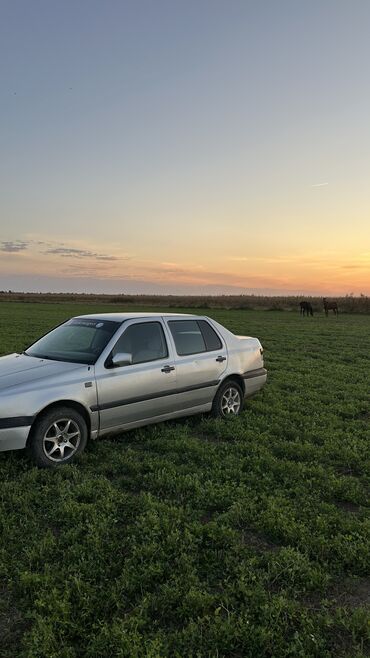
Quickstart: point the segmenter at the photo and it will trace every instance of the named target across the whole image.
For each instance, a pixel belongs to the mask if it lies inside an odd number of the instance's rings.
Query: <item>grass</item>
[[[355,316],[300,318],[298,313],[213,310],[206,312],[235,332],[259,336],[264,346],[269,381],[262,393],[247,402],[243,415],[227,423],[204,416],[163,424],[125,433],[114,439],[91,443],[77,463],[52,472],[34,469],[23,452],[0,453],[0,655],[5,658],[184,657],[276,658],[331,657],[364,658],[369,652],[369,451],[370,423],[369,402],[370,316]],[[74,314],[112,309],[105,305],[4,303],[0,304],[0,352],[18,351],[51,326]]]

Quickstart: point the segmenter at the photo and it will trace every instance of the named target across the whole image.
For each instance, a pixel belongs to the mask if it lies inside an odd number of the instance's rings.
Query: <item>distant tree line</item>
[[[192,296],[170,295],[122,295],[67,293],[30,293],[9,291],[0,291],[0,301],[36,302],[43,303],[72,302],[114,304],[125,306],[131,305],[148,307],[195,308],[209,309],[216,308],[247,310],[292,311],[299,312],[299,305],[303,298],[311,303],[314,312],[323,312],[323,298],[312,296],[276,296],[242,295],[217,295],[208,296],[196,295]],[[350,294],[342,297],[334,297],[330,298],[338,303],[339,313],[370,313],[370,297],[363,294],[359,296]]]

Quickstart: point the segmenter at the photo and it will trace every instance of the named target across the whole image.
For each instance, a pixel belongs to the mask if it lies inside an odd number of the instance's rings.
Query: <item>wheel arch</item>
[[[86,407],[81,403],[75,401],[75,400],[64,399],[54,402],[50,403],[43,408],[37,413],[33,419],[28,436],[26,445],[28,446],[32,436],[34,428],[38,420],[46,413],[53,409],[60,407],[69,407],[80,413],[83,417],[86,423],[87,427],[88,435],[89,440],[91,433],[91,420],[90,415]]]
[[[244,395],[246,389],[245,386],[245,382],[243,378],[240,374],[236,373],[234,374],[229,374],[221,381],[219,386],[217,390],[227,382],[230,381],[234,381],[239,384]]]

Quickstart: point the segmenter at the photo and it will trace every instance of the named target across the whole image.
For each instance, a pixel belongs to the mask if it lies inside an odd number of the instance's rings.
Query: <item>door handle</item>
[[[169,373],[174,370],[176,369],[174,368],[176,367],[167,365],[165,366],[160,370],[165,373]]]
[[[225,356],[221,356],[221,355],[217,357],[216,360],[216,361],[221,363],[222,362],[226,360],[226,357]]]

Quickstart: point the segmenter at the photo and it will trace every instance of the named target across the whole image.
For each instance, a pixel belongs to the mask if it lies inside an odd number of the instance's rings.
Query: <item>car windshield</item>
[[[119,322],[96,319],[92,319],[74,318],[56,328],[44,336],[25,350],[24,354],[34,357],[53,360],[93,365],[121,324]]]

